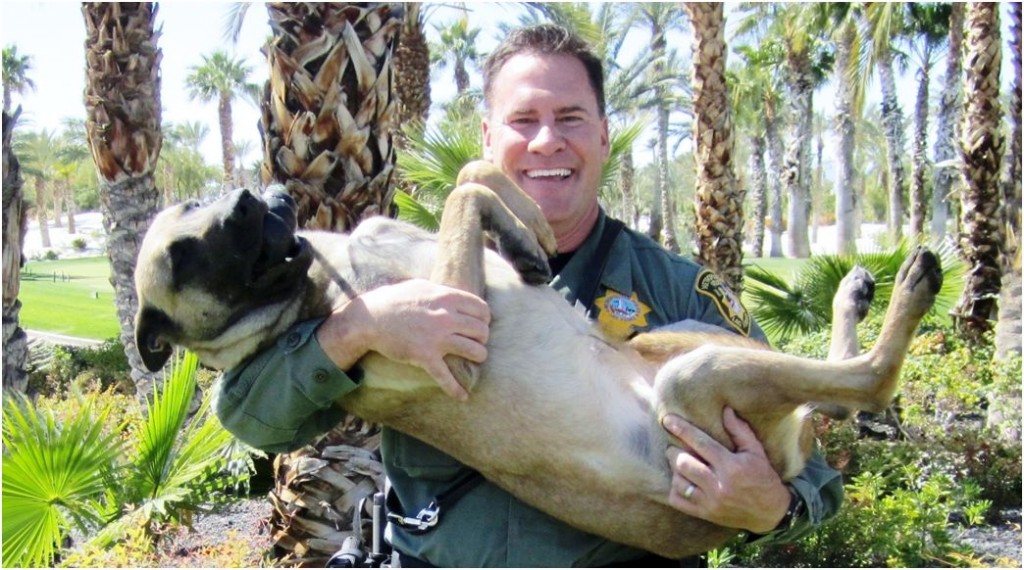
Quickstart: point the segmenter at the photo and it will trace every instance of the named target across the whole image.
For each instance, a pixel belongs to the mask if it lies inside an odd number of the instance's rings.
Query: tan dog
[[[137,319],[137,342],[147,366],[158,370],[170,355],[172,343],[195,351],[206,364],[219,368],[233,367],[266,346],[296,321],[323,315],[361,293],[385,283],[424,276],[485,296],[492,313],[488,360],[477,368],[449,362],[471,393],[468,403],[449,398],[423,370],[369,354],[359,362],[364,372],[361,387],[337,403],[353,413],[410,434],[459,459],[522,500],[580,529],[669,557],[682,557],[720,546],[738,531],[686,516],[668,505],[670,472],[664,453],[670,442],[659,420],[672,412],[695,423],[726,446],[732,446],[721,424],[723,406],[730,406],[754,428],[779,474],[786,480],[800,472],[810,449],[805,403],[814,402],[867,410],[882,410],[894,394],[903,357],[919,321],[931,305],[942,280],[936,257],[918,249],[901,269],[879,341],[868,354],[836,362],[820,362],[752,348],[751,342],[732,335],[642,334],[628,344],[610,342],[552,289],[538,285],[549,279],[546,260],[556,243],[537,205],[488,163],[468,166],[448,201],[438,237],[398,221],[370,218],[349,235],[294,231],[294,210],[288,198],[270,197],[267,203],[241,190],[206,208],[179,204],[158,215],[144,241],[136,273],[140,309]],[[482,246],[484,231],[495,235],[511,264]]]

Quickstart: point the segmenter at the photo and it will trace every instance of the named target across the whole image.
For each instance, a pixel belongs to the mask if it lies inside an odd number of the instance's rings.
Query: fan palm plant
[[[774,343],[799,335],[824,329],[830,326],[832,318],[832,300],[844,276],[855,266],[859,265],[871,272],[876,282],[875,301],[872,306],[872,314],[883,314],[887,306],[897,272],[913,246],[905,239],[897,248],[887,251],[868,252],[849,255],[828,255],[812,256],[791,281],[779,274],[754,265],[746,268],[747,287],[745,293],[754,318]],[[943,284],[930,313],[942,314],[951,309],[963,284],[964,266],[953,247],[945,244],[937,249],[943,269]]]
[[[196,388],[197,357],[189,353],[175,364],[163,388],[154,393],[145,417],[135,429],[127,430],[128,420],[113,425],[113,405],[96,394],[84,397],[78,412],[63,420],[51,411],[40,408],[26,400],[9,398],[4,401],[3,444],[3,555],[5,566],[49,566],[72,527],[93,535],[90,545],[108,546],[133,527],[151,531],[151,523],[188,522],[192,512],[207,509],[228,497],[228,493],[247,480],[252,467],[248,449],[237,443],[210,412],[210,397],[206,397],[190,423],[187,419]]]

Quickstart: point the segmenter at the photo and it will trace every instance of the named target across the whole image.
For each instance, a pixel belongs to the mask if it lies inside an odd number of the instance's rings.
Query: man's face
[[[602,166],[609,153],[608,121],[599,114],[596,98],[582,63],[574,57],[531,54],[520,54],[509,59],[492,80],[489,113],[482,124],[486,157],[495,164],[537,202],[557,234],[570,228],[596,209]]]

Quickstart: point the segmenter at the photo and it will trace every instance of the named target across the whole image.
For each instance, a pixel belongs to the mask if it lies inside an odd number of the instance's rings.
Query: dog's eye
[[[204,258],[201,254],[199,241],[195,238],[190,237],[174,241],[169,247],[168,251],[171,263],[171,269],[175,289],[179,290],[194,277],[204,273]]]

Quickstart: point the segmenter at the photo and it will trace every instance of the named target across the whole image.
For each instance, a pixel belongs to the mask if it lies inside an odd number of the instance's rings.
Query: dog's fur
[[[878,411],[893,397],[903,356],[919,321],[932,304],[942,278],[935,255],[918,249],[901,269],[879,341],[870,352],[856,357],[848,324],[856,312],[849,303],[836,305],[841,339],[833,344],[834,355],[848,359],[825,363],[767,351],[740,336],[675,333],[644,333],[627,344],[609,341],[552,289],[539,285],[548,279],[547,259],[556,242],[537,206],[487,162],[468,166],[446,206],[439,236],[384,217],[365,221],[349,235],[294,231],[294,206],[280,196],[266,202],[240,190],[205,208],[180,204],[158,215],[141,248],[136,274],[140,308],[136,321],[138,346],[148,368],[160,369],[176,344],[195,351],[205,364],[221,369],[235,366],[271,343],[295,322],[330,312],[360,293],[387,283],[423,276],[485,296],[492,313],[487,362],[476,366],[450,359],[449,365],[471,393],[468,403],[449,398],[423,370],[368,353],[359,363],[365,373],[360,387],[337,403],[352,413],[408,433],[456,457],[522,500],[578,528],[669,557],[682,557],[720,546],[738,531],[686,516],[668,504],[671,474],[664,452],[671,441],[659,422],[669,412],[686,417],[727,447],[732,445],[721,424],[723,406],[732,406],[757,432],[775,469],[787,480],[801,471],[811,448],[805,406],[810,402]],[[482,246],[485,230],[495,236],[509,262]]]

